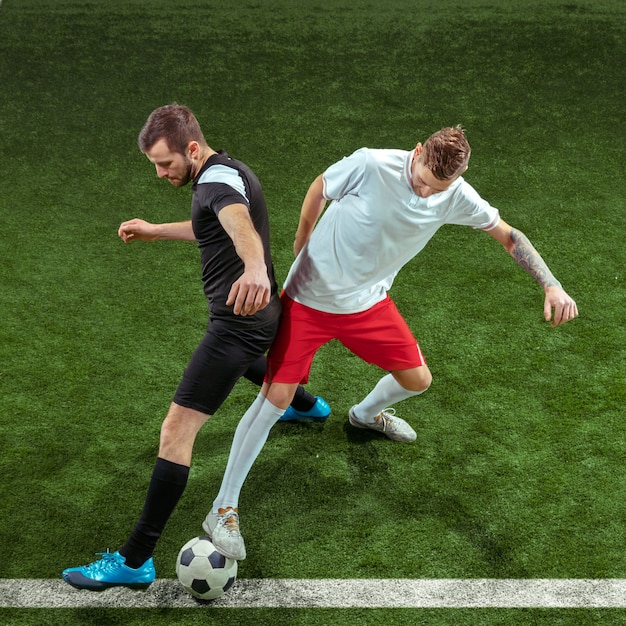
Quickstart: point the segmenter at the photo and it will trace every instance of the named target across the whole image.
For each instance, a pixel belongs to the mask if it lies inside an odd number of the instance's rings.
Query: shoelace
[[[239,534],[239,529],[238,514],[236,510],[231,507],[229,507],[224,510],[221,509],[218,511],[220,522],[229,533],[234,533]]]
[[[112,569],[117,566],[122,564],[122,562],[116,554],[111,552],[107,548],[107,552],[100,553],[96,553],[96,555],[101,557],[101,559],[92,563],[87,566],[87,568],[95,572],[102,570]]]
[[[395,408],[390,407],[383,409],[375,421],[382,423],[383,427],[383,432],[387,431],[388,426],[392,426],[392,421],[387,418],[395,416],[396,412]]]

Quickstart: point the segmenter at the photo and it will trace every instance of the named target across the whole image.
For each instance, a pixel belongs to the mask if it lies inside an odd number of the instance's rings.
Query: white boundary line
[[[102,593],[75,590],[61,580],[0,579],[0,608],[85,608],[95,607],[130,608],[185,608],[194,607],[209,608],[328,608],[626,608],[626,579],[368,579],[334,580],[330,579],[238,580],[235,585],[226,595],[207,605],[198,603],[174,580],[159,579],[145,592],[132,591],[124,588],[114,588]]]

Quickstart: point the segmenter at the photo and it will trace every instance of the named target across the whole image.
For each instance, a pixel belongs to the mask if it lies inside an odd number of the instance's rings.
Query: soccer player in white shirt
[[[348,418],[353,427],[375,429],[395,441],[414,441],[417,433],[388,406],[424,392],[431,383],[431,374],[415,338],[387,293],[401,267],[418,254],[442,224],[458,224],[483,230],[500,242],[517,263],[527,271],[545,291],[544,316],[554,327],[578,316],[576,303],[564,290],[525,235],[502,220],[497,209],[488,204],[462,177],[468,165],[471,150],[461,127],[441,129],[411,151],[361,149],[330,167],[312,183],[304,200],[294,245],[296,257],[284,285],[281,325],[269,353],[266,380],[261,391],[237,427],[222,487],[203,525],[219,551],[229,558],[245,558],[245,545],[239,530],[238,499],[243,482],[266,440],[270,430],[288,406],[298,384],[307,382],[314,354],[324,344],[336,338],[356,355],[388,372],[362,401],[350,409]]]

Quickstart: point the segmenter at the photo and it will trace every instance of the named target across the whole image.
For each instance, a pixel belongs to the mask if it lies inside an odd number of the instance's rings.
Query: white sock
[[[218,495],[213,504],[213,511],[217,514],[217,509],[229,507],[237,508],[240,492],[244,482],[254,462],[264,446],[272,427],[284,413],[286,409],[279,409],[270,402],[260,393],[241,419],[236,429],[232,444],[226,469]]]
[[[416,392],[408,390],[401,386],[391,374],[388,374],[381,379],[370,393],[358,404],[353,408],[353,412],[359,420],[368,423],[373,423],[376,417],[385,409],[398,402],[413,396],[421,394],[425,390]]]

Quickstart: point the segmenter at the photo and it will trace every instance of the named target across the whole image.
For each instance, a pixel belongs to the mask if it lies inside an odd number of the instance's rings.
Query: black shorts
[[[271,344],[277,331],[281,310],[280,301],[275,296],[269,305],[257,316],[261,321],[256,321],[252,318],[211,319],[206,334],[194,352],[173,399],[176,404],[210,415],[214,414],[226,399],[237,381],[255,361],[267,351]]]

